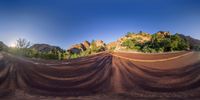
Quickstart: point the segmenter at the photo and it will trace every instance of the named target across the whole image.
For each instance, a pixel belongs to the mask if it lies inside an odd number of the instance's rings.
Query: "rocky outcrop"
[[[63,51],[60,47],[56,46],[54,46],[47,44],[35,44],[31,46],[30,49],[34,49],[41,52],[49,52],[53,50],[62,51]]]
[[[87,49],[90,48],[90,42],[86,41],[85,40],[82,44],[84,47],[85,48]]]
[[[120,41],[117,41],[109,43],[106,45],[107,50],[115,50],[116,51],[125,49],[126,48],[122,46]]]
[[[119,42],[111,42],[107,44],[106,47],[108,50],[112,50],[115,49],[118,43]]]
[[[79,44],[73,45],[67,50],[69,53],[78,53],[78,54],[83,51],[85,51],[92,48],[92,44],[96,44],[95,45],[97,48],[100,47],[105,50],[106,46],[106,44],[101,40],[96,40],[91,43],[87,41],[85,41]]]
[[[138,40],[136,41],[142,43],[146,41],[150,41],[152,37],[151,36],[150,34],[142,32],[143,33],[137,33],[139,34],[132,33],[118,39],[117,42],[121,42],[120,43],[128,39],[133,39]]]
[[[95,43],[97,47],[105,47],[107,45],[101,40],[95,40],[94,43]]]
[[[160,31],[156,33],[158,36],[165,38],[170,37],[171,33],[170,32]]]

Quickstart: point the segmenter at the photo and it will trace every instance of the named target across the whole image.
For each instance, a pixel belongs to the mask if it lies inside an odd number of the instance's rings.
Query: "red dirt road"
[[[60,100],[67,99],[81,99],[88,100],[99,99],[118,100],[122,99],[153,100],[157,100],[168,99],[170,100],[183,99],[187,100],[192,98],[197,100],[200,99],[200,52],[180,52],[178,53],[156,54],[147,54],[125,53],[103,53],[87,57],[85,57],[67,61],[43,61],[35,60],[24,58],[16,57],[12,55],[5,53],[0,53],[0,99],[10,100],[23,99],[27,100],[42,99]]]

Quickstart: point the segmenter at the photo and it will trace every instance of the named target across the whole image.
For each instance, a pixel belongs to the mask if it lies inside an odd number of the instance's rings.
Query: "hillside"
[[[67,51],[69,54],[70,58],[75,58],[85,56],[87,56],[93,53],[96,53],[104,51],[116,51],[133,52],[152,53],[159,53],[170,52],[181,51],[196,50],[200,50],[200,40],[195,39],[191,37],[176,33],[177,34],[171,34],[173,33],[163,31],[159,31],[153,34],[148,33],[140,31],[139,33],[128,32],[126,35],[121,37],[115,41],[110,43],[106,44],[101,40],[95,40],[91,42],[85,41],[83,43],[72,45],[71,48],[68,48]]]
[[[128,51],[145,52],[149,53],[160,52],[169,52],[173,51],[192,50],[200,50],[200,40],[195,39],[189,36],[185,36],[181,34],[173,34],[169,32],[159,31],[159,32],[152,34],[147,33],[143,32],[136,33],[128,32],[127,35],[124,36],[118,39],[117,41],[113,42],[107,44],[107,48],[110,49],[117,51]]]
[[[53,50],[63,51],[60,47],[56,46],[54,46],[47,44],[35,44],[31,46],[30,49],[34,49],[40,52],[49,52]]]
[[[28,48],[17,48],[19,47],[13,48],[9,48],[2,42],[0,42],[0,50],[8,50],[10,53],[22,56],[24,56],[32,58],[53,59],[55,60],[72,59],[81,57],[86,56],[104,51],[117,51],[132,52],[153,53],[162,53],[166,52],[183,51],[193,50],[200,51],[200,40],[195,39],[189,36],[185,36],[181,34],[173,34],[169,32],[161,31],[152,34],[144,32],[140,31],[142,32],[137,33],[129,32],[124,36],[121,37],[115,41],[107,44],[105,44],[103,40],[94,40],[90,42],[89,41],[85,41],[81,43],[73,45],[65,50],[64,50],[57,46],[53,46],[48,44],[35,44],[31,46]]]
[[[190,36],[186,36],[182,34],[179,34],[179,36],[187,40],[189,43],[192,50],[200,50],[200,40],[194,38]]]

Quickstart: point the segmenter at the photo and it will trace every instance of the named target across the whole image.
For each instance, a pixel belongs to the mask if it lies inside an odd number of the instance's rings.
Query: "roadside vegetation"
[[[25,39],[21,39],[21,38],[16,41],[16,46],[14,47],[8,47],[2,42],[0,42],[0,51],[3,51],[8,52],[15,55],[27,57],[31,58],[44,59],[59,60],[72,59],[87,56],[104,51],[111,51],[109,52],[118,51],[131,51],[149,53],[160,53],[165,52],[182,51],[193,50],[200,51],[200,41],[196,39],[190,38],[192,37],[182,35],[177,33],[176,34],[172,34],[168,32],[160,31],[156,33],[152,34],[149,34],[141,31],[138,33],[128,32],[125,36],[120,38],[116,41],[110,43],[106,45],[102,40],[94,40],[90,42],[86,41],[82,43],[74,45],[70,48],[66,50],[64,50],[56,46],[52,46],[47,44],[35,44],[35,46],[31,46],[29,41]],[[43,48],[42,50],[40,49]]]
[[[137,33],[132,33],[128,32],[126,36],[126,39],[123,40],[121,44],[124,47],[128,50],[131,50],[139,52],[151,53],[162,52],[168,52],[177,51],[190,50],[189,43],[186,39],[181,38],[178,34],[171,35],[169,32],[161,33],[163,32],[152,34],[150,34],[141,32],[136,34]],[[145,40],[141,37],[149,37],[149,38]]]
[[[6,52],[8,52],[15,55],[27,57],[31,58],[35,58],[48,59],[61,60],[66,59],[66,52],[64,50],[62,51],[55,49],[53,49],[49,51],[45,52],[39,51],[35,49],[31,49],[30,46],[30,42],[25,39],[21,39],[21,38],[17,40],[16,43],[16,47],[9,47],[8,51]]]
[[[47,51],[39,51],[33,48],[30,48],[30,41],[26,40],[27,39],[23,39],[19,38],[21,39],[16,40],[16,46],[14,47],[8,47],[8,48],[6,51],[1,45],[0,47],[0,51],[2,51],[4,49],[4,51],[8,52],[15,55],[20,56],[32,58],[44,59],[57,60],[73,59],[86,56],[103,51],[105,51],[105,47],[101,46],[97,46],[94,40],[91,43],[90,47],[86,49],[85,50],[78,53],[76,53],[65,50],[62,49],[62,50],[55,48],[51,50]]]

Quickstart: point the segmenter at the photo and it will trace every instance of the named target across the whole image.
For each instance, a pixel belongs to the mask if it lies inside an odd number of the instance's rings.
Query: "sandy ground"
[[[116,53],[101,53],[99,54],[72,60],[62,61],[53,61],[37,60],[18,57],[5,53],[0,53],[0,100],[103,100],[160,100],[200,100],[200,52],[183,52],[160,54],[148,54],[126,53]],[[157,61],[161,59],[165,59],[162,61]],[[153,62],[149,62],[150,59]]]

